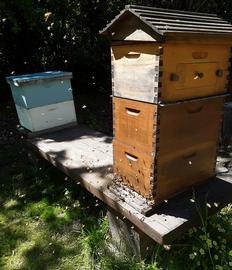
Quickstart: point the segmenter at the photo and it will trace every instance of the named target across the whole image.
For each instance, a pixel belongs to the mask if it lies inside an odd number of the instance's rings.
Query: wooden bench
[[[200,214],[204,216],[204,212],[208,215],[214,214],[231,202],[232,202],[232,179],[223,179],[215,177],[203,185],[197,187],[190,192],[179,195],[171,199],[156,207],[154,213],[147,217],[137,211],[130,205],[120,199],[120,197],[113,193],[108,188],[112,181],[113,173],[112,138],[105,135],[82,126],[77,126],[33,138],[29,138],[28,142],[31,147],[44,158],[82,185],[90,192],[105,203],[123,220],[127,220],[137,230],[141,233],[144,233],[159,244],[168,245],[175,239],[180,236],[188,229],[194,225],[200,223]]]

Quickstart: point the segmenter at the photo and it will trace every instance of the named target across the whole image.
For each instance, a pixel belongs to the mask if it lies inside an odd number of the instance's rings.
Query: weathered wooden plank
[[[160,29],[164,27],[166,29],[176,29],[180,28],[180,29],[184,30],[187,28],[193,28],[197,30],[200,29],[200,30],[205,29],[207,32],[210,28],[210,31],[217,30],[231,30],[232,28],[232,26],[230,25],[225,25],[225,26],[218,24],[219,25],[211,24],[213,25],[202,24],[204,25],[195,24],[195,22],[189,22],[185,23],[182,21],[177,21],[167,22],[165,19],[164,21],[158,20],[160,21],[154,20],[148,20],[159,29]]]
[[[152,17],[159,18],[164,19],[162,18],[173,19],[177,19],[177,18],[181,20],[183,19],[184,20],[200,22],[205,22],[226,23],[229,25],[230,24],[226,21],[221,19],[222,20],[216,20],[213,18],[206,18],[202,19],[201,17],[197,17],[193,18],[192,17],[179,15],[178,17],[175,15],[171,13],[167,13],[165,16],[161,13],[162,14],[156,13],[155,14],[152,12],[142,11],[144,12],[137,12],[139,16],[143,17],[146,21],[146,17]]]
[[[215,22],[219,21],[223,20],[222,19],[216,16],[205,16],[199,13],[200,14],[194,13],[194,12],[190,14],[184,11],[177,10],[173,10],[171,13],[170,10],[162,10],[156,9],[152,10],[135,8],[129,8],[132,10],[137,13],[142,14],[146,13],[149,14],[151,14],[149,13],[157,15],[159,14],[163,16],[164,17],[171,15],[175,16],[176,18],[185,17],[190,18],[194,20],[195,19],[200,19],[203,21],[209,19],[214,20]]]
[[[181,235],[186,229],[194,225],[198,220],[198,223],[202,224],[200,221],[200,215],[204,219],[220,210],[222,208],[227,204],[232,201],[232,195],[231,197],[232,187],[232,179],[227,180],[223,180],[219,178],[212,178],[207,184],[201,185],[196,188],[191,192],[183,194],[183,193],[175,197],[167,202],[166,206],[163,204],[157,207],[156,212],[157,217],[155,215],[152,217],[161,222],[166,220],[166,223],[170,231],[168,234],[164,236],[164,242],[173,240],[177,235]],[[176,219],[174,219],[178,217],[179,225],[177,228],[176,224]],[[168,215],[168,219],[166,218]]]
[[[212,26],[212,27],[216,26],[220,27],[221,26],[228,28],[231,28],[231,25],[227,23],[229,22],[223,21],[214,22],[208,21],[210,22],[205,21],[201,21],[182,19],[176,18],[170,19],[165,17],[165,18],[158,17],[155,15],[154,15],[150,14],[152,15],[143,16],[144,19],[149,20],[152,24],[152,22],[156,23],[155,22],[159,23],[164,23],[169,25],[169,23],[187,24],[201,25],[204,26]]]
[[[159,26],[156,28],[160,31],[169,32],[167,31],[174,32],[193,32],[212,33],[219,33],[219,34],[223,32],[224,33],[232,33],[232,30],[230,29],[216,29],[210,28],[212,29],[206,28],[198,28],[185,26],[177,27],[167,25],[165,26]]]
[[[158,99],[159,71],[159,45],[156,43],[152,43],[147,43],[139,44],[116,46],[112,46],[112,57],[113,79],[113,92],[114,96],[126,98],[143,101],[145,102],[156,103]]]
[[[130,188],[125,185],[121,185],[123,184],[121,183],[118,184],[113,182],[112,185],[109,186],[109,190],[114,194],[118,196],[122,200],[139,212],[146,216],[150,216],[153,210],[153,206],[149,204],[145,198],[134,191]]]
[[[193,12],[184,10],[167,9],[161,8],[152,7],[148,6],[136,5],[126,5],[126,8],[128,8],[142,10],[147,10],[158,11],[162,11],[166,13],[177,13],[175,12],[181,13],[193,15],[200,15],[198,16],[206,15],[208,17],[217,17],[217,15],[216,14],[208,13]]]
[[[154,213],[150,217],[146,217],[122,200],[108,189],[113,177],[112,172],[112,147],[111,138],[100,133],[80,126],[57,132],[44,135],[28,140],[30,146],[43,157],[81,184],[90,192],[125,217],[139,229],[160,244],[170,244],[174,239],[183,234],[185,230],[197,222],[199,222],[199,215],[195,205],[190,199],[193,197],[192,192],[176,197],[158,206],[154,209]],[[198,201],[204,210],[207,202],[213,206],[209,209],[209,214],[217,211],[229,203],[232,197],[232,179],[222,180],[218,178],[214,178],[205,185],[200,187],[195,190],[196,201]]]

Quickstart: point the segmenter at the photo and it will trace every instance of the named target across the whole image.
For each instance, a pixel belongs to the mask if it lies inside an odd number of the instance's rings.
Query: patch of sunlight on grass
[[[23,255],[25,252],[33,248],[35,244],[35,242],[31,240],[30,241],[26,241],[22,243],[21,244],[18,248],[12,251],[12,255],[9,256],[7,261],[5,265],[5,269],[12,270],[18,270],[23,269],[26,263],[26,260],[24,256]]]
[[[11,199],[7,201],[6,201],[3,206],[5,206],[3,207],[7,210],[14,208],[15,208],[20,205],[19,201],[15,199]]]
[[[28,203],[25,210],[26,212],[29,216],[35,218],[33,217],[39,216],[45,211],[48,206],[49,205],[47,200],[45,199],[42,200],[38,202],[34,202]]]
[[[41,224],[41,222],[31,222],[24,224],[24,228],[26,227],[24,232],[27,238],[12,249],[6,257],[4,269],[10,270],[31,269],[29,270],[52,269],[67,269],[66,264],[70,269],[74,269],[75,263],[74,257],[78,254],[79,250],[76,239],[76,235],[71,232],[64,233],[60,234],[55,232],[51,232],[45,224]]]
[[[0,212],[0,226],[5,224],[5,223],[7,219],[5,215]]]
[[[57,204],[50,204],[46,199],[42,199],[44,200],[34,203],[29,203],[27,207],[26,208],[26,213],[31,217],[37,219],[39,219],[47,223],[50,228],[58,228],[63,226],[66,225],[74,220],[78,219],[80,216],[80,209],[66,206],[61,206]]]

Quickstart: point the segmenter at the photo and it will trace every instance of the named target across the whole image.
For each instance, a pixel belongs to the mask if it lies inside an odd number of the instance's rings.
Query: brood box
[[[214,175],[214,171],[216,155],[216,149],[221,120],[223,112],[223,97],[218,97],[206,100],[197,100],[189,102],[184,102],[180,104],[158,105],[153,105],[140,102],[117,98],[113,98],[114,108],[114,163],[115,171],[122,179],[126,183],[139,193],[148,198],[154,195],[155,201],[160,201],[186,188],[209,178]]]
[[[232,37],[232,25],[212,14],[159,9],[149,7],[133,6],[127,6],[102,32],[111,39],[113,105],[114,109],[114,168],[116,175],[116,184],[118,179],[135,191],[157,203],[168,198],[173,195],[210,178],[215,174],[215,162],[217,145],[223,110],[224,97],[228,87]]]
[[[10,85],[20,123],[24,127],[30,131],[35,132],[65,125],[76,122],[76,118],[71,85],[70,80],[72,77],[72,73],[68,72],[52,71],[51,72],[47,72],[7,77],[7,81]]]

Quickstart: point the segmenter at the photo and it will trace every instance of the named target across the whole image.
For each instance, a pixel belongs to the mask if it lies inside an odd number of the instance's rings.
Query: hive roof
[[[188,12],[189,11],[172,10],[150,7],[145,6],[131,5],[127,5],[124,10],[121,11],[119,15],[114,18],[101,32],[103,34],[109,34],[114,27],[116,25],[120,22],[122,18],[126,18],[129,14],[133,14],[160,36],[163,36],[167,33],[194,33],[217,34],[232,34],[232,25],[228,22],[219,17],[215,14],[204,13]]]

